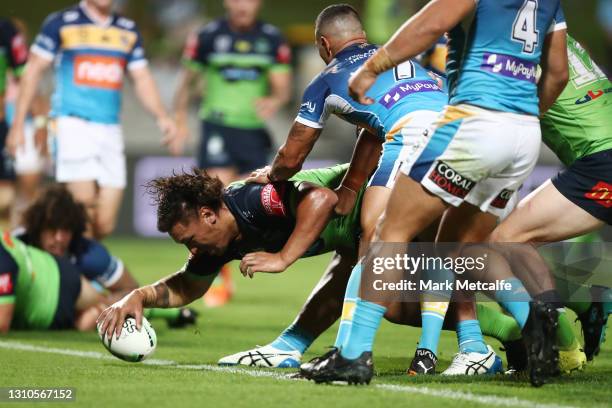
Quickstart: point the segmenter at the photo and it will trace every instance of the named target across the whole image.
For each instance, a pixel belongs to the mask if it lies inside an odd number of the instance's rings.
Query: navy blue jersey
[[[223,265],[232,260],[240,259],[246,254],[257,251],[277,252],[282,249],[292,232],[295,225],[295,216],[291,210],[291,195],[296,191],[292,182],[280,182],[273,184],[250,184],[237,183],[230,185],[224,192],[223,201],[236,220],[240,234],[240,239],[231,243],[223,256],[213,256],[202,254],[190,257],[186,265],[187,272],[198,275],[205,275],[216,274]]]
[[[447,67],[450,101],[451,105],[466,103],[494,110],[534,115],[539,115],[536,79],[536,69],[540,59],[545,38],[548,33],[566,28],[563,12],[558,0],[478,0],[475,12],[470,21],[463,22],[449,32],[449,50]]]
[[[393,129],[397,121],[409,113],[418,110],[441,111],[448,98],[438,77],[423,68],[414,60],[406,61],[395,68],[381,74],[367,93],[376,102],[371,105],[361,105],[348,95],[348,81],[352,73],[365,63],[368,58],[375,53],[378,47],[374,45],[365,43],[350,46],[339,52],[323,71],[311,82],[305,91],[296,121],[311,128],[322,128],[331,113],[348,122],[368,129],[384,140],[387,134]]]

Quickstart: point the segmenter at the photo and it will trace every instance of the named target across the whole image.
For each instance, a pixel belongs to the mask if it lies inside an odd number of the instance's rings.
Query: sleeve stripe
[[[120,259],[116,258],[117,264],[115,270],[109,279],[104,282],[103,283],[106,288],[108,288],[114,285],[122,276],[125,270],[123,262]]]
[[[140,60],[133,61],[129,63],[128,64],[127,66],[128,70],[131,70],[143,68],[147,66],[148,65],[148,61],[145,59],[138,59]]]
[[[547,33],[548,34],[553,32],[562,30],[567,29],[567,25],[566,22],[558,22],[560,23],[551,24],[551,25]]]
[[[32,53],[37,55],[46,60],[51,61],[55,58],[55,56],[52,52],[45,49],[35,44],[33,45],[32,45],[30,50]]]
[[[295,120],[297,122],[309,127],[316,129],[322,129],[323,127],[320,123],[309,120],[298,115]]]

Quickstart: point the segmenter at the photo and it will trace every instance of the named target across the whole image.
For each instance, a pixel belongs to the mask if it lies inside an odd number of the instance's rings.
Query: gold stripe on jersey
[[[61,43],[61,48],[66,49],[91,48],[104,50],[128,53],[132,50],[137,40],[137,34],[131,31],[115,27],[101,27],[94,25],[69,25],[62,27],[60,31]]]

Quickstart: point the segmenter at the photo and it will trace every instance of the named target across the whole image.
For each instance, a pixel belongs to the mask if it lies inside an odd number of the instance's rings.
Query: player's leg
[[[88,228],[88,235],[93,236],[94,230],[93,223],[95,219],[97,208],[97,182],[100,172],[100,167],[97,157],[100,150],[97,137],[98,129],[90,122],[73,117],[58,117],[55,122],[55,126],[51,127],[53,131],[52,136],[54,138],[56,147],[55,168],[56,181],[65,184],[74,197],[85,206],[91,222]]]
[[[119,211],[121,206],[124,190],[123,188],[104,186],[99,186],[97,196],[97,200],[94,224],[94,237],[99,240],[100,240],[111,234],[115,228]]]

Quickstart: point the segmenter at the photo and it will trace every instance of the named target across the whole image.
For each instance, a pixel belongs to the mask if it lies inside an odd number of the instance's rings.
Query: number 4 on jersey
[[[512,39],[523,44],[522,52],[525,53],[532,54],[534,51],[538,43],[538,36],[539,32],[536,28],[536,17],[538,5],[537,0],[525,0],[515,19],[512,30]]]

